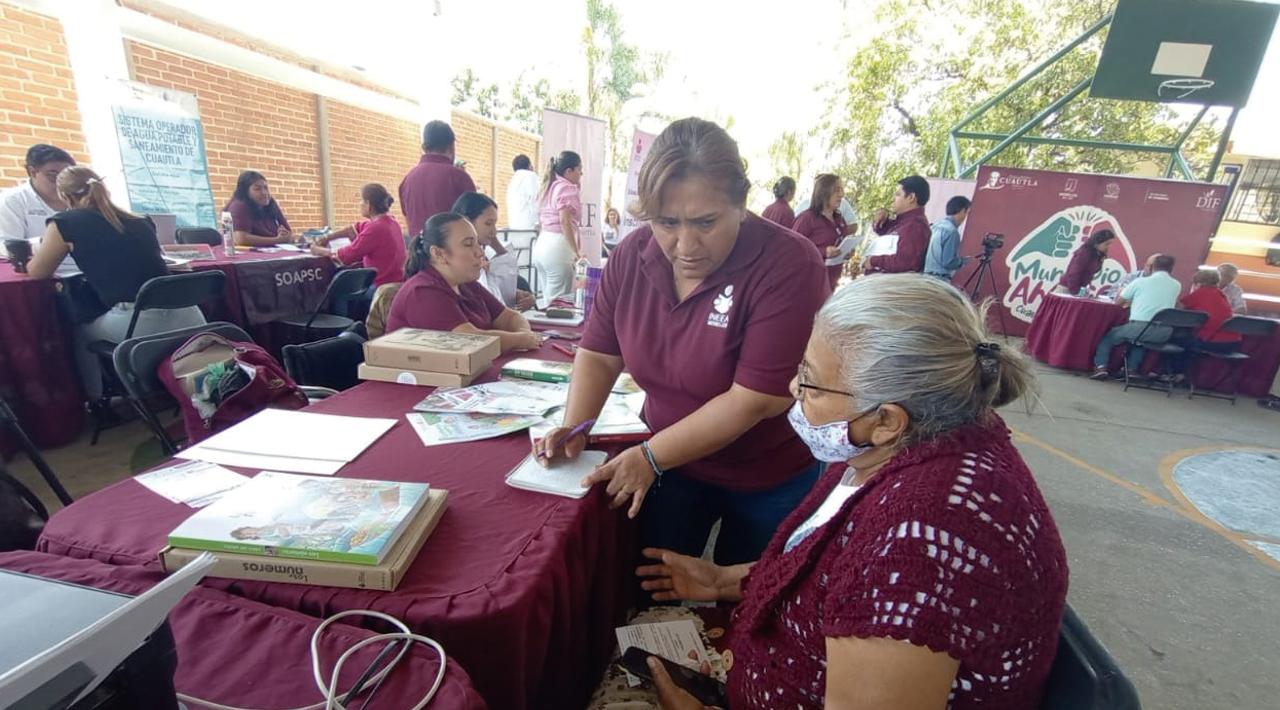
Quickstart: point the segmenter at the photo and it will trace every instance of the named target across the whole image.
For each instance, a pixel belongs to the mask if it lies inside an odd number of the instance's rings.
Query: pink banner
[[[973,203],[962,242],[961,254],[981,254],[984,234],[1003,233],[1005,245],[991,259],[997,292],[993,295],[985,277],[978,297],[996,296],[1009,335],[1024,335],[1045,293],[1051,291],[1064,272],[1072,253],[1097,229],[1112,229],[1118,237],[1092,287],[1115,286],[1127,273],[1139,268],[1152,253],[1170,254],[1176,258],[1174,276],[1186,285],[1204,258],[1209,240],[1217,229],[1227,186],[1194,182],[1069,173],[983,166],[979,171]],[[978,267],[976,259],[956,275],[955,283],[962,286]]]
[[[620,237],[628,234],[641,226],[642,222],[631,215],[630,210],[633,204],[638,198],[638,180],[640,169],[656,135],[635,129],[631,144],[629,164],[624,205],[620,211],[622,219],[620,230]]]

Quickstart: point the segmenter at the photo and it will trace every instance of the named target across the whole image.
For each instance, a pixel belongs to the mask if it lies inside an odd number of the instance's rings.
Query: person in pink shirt
[[[360,214],[367,219],[339,230],[318,239],[311,249],[312,253],[319,256],[331,256],[341,265],[359,264],[377,271],[373,287],[402,282],[406,251],[401,225],[389,212],[394,200],[384,186],[376,183],[365,184],[361,191]],[[330,245],[333,241],[344,238],[352,240],[349,245],[333,250]]]
[[[579,187],[583,172],[581,156],[571,151],[563,151],[549,163],[543,184],[539,205],[539,222],[541,231],[533,247],[532,257],[539,276],[540,297],[538,303],[543,307],[556,299],[571,295],[575,264],[582,252],[578,237],[578,230],[582,209]]]
[[[474,228],[464,216],[450,211],[432,216],[426,221],[423,232],[414,238],[405,267],[405,281],[393,300],[386,322],[386,332],[390,333],[406,327],[496,336],[500,339],[502,352],[537,349],[542,343],[541,336],[533,332],[527,320],[517,312],[505,306],[479,283],[484,255]]]

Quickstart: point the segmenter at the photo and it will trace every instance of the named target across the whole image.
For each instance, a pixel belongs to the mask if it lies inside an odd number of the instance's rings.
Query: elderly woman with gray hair
[[[1031,474],[994,409],[1015,400],[1034,385],[1027,364],[1016,351],[993,342],[984,327],[984,314],[950,284],[913,275],[888,275],[856,281],[832,296],[821,310],[792,388],[796,401],[788,419],[816,457],[833,464],[779,530],[758,562],[728,567],[658,549],[644,550],[654,562],[637,570],[656,600],[739,601],[733,616],[733,664],[727,675],[729,706],[734,710],[762,708],[1032,709],[1038,707],[1054,656],[1067,588],[1067,562],[1057,528]],[[660,705],[667,710],[704,707],[674,683],[660,665],[651,665]]]

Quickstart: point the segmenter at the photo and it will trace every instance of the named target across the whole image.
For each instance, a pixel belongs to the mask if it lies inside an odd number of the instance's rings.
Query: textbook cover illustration
[[[560,383],[569,383],[574,363],[525,358],[518,358],[503,365],[501,372],[504,376],[545,382]]]
[[[380,564],[402,532],[428,500],[428,484],[379,481],[270,472],[264,472],[189,518],[167,536],[172,547],[370,565]]]

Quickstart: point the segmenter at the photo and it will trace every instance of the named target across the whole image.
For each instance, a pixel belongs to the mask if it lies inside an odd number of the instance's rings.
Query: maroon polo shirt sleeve
[[[228,205],[226,211],[230,212],[232,218],[233,230],[247,232],[253,234],[257,234],[253,210],[245,201],[239,200],[232,200]],[[277,236],[273,234],[269,235],[257,235],[260,236]]]
[[[1075,295],[1080,288],[1089,285],[1101,264],[1101,260],[1093,258],[1097,251],[1086,245],[1082,245],[1072,255],[1067,268],[1059,282],[1071,295]]]
[[[896,228],[899,240],[895,254],[869,257],[868,263],[873,270],[894,273],[917,272],[922,271],[931,231],[922,216],[915,210],[896,219],[877,224],[875,228],[878,234],[890,233]]]
[[[421,279],[414,283],[406,283],[393,303],[391,315],[388,320],[388,327],[391,328],[393,320],[397,322],[396,328],[409,327],[433,330],[450,331],[469,320],[462,309],[456,294],[446,289],[433,287],[427,279]]]
[[[591,313],[580,346],[593,352],[620,357],[621,350],[616,331],[615,314],[624,275],[636,273],[640,267],[638,260],[639,254],[634,245],[640,241],[634,233],[620,243],[608,260],[594,298]]]
[[[279,205],[278,201],[273,201],[273,215],[280,224],[282,226],[288,231],[292,232],[292,228],[283,213]]]
[[[755,291],[734,375],[734,382],[742,387],[768,395],[790,397],[790,383],[803,356],[813,325],[815,316],[828,294],[825,267],[815,250],[797,248],[790,257],[772,261],[762,260],[756,268],[772,269],[767,284]],[[786,235],[776,234],[770,238],[781,239]]]

